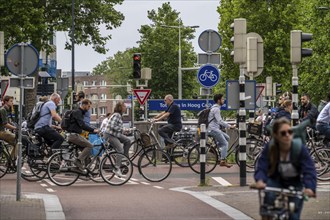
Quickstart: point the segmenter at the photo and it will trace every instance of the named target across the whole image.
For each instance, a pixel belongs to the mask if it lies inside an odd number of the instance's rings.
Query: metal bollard
[[[206,149],[205,151],[206,143],[206,126],[205,124],[201,124],[200,141],[200,185],[205,185],[205,169],[206,155],[205,157]]]

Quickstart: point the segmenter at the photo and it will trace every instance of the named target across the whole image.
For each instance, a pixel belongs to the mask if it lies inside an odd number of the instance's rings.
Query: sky
[[[164,2],[170,2],[171,8],[179,12],[184,26],[188,26],[197,25],[201,27],[196,28],[195,37],[192,41],[193,46],[196,53],[203,53],[198,44],[198,36],[204,31],[210,29],[217,31],[217,26],[219,22],[219,15],[216,10],[219,5],[220,0],[170,0],[166,1],[150,0],[146,0],[142,1],[138,0],[125,0],[122,5],[115,6],[117,10],[124,14],[125,18],[120,27],[110,31],[101,28],[101,33],[106,34],[110,33],[112,35],[112,39],[107,42],[106,47],[109,51],[105,54],[99,54],[93,50],[91,46],[84,46],[75,45],[75,71],[92,71],[96,66],[109,57],[111,57],[119,51],[124,51],[128,48],[137,47],[138,45],[136,42],[140,40],[140,36],[138,29],[143,25],[150,24],[151,22],[147,17],[147,11],[152,9],[157,10]],[[62,69],[62,71],[71,71],[72,66],[71,61],[71,51],[64,49],[65,42],[69,41],[68,32],[59,32],[56,34],[57,56],[57,69]]]

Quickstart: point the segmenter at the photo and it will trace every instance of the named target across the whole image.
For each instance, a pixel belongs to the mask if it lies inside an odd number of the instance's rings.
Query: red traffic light
[[[141,59],[141,54],[134,54],[133,56],[133,60],[138,61],[142,60]]]

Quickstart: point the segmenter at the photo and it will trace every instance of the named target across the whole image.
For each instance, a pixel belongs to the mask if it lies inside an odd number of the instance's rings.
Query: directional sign
[[[145,102],[148,98],[151,92],[151,89],[134,89],[133,91],[137,98],[140,104],[140,105],[144,105]]]
[[[181,110],[200,111],[206,108],[207,107],[211,107],[214,103],[214,101],[212,100],[200,99],[184,99],[182,100],[174,100],[175,103],[179,106]],[[168,107],[165,103],[163,99],[149,99],[148,102],[148,110],[154,111],[163,111],[167,109]],[[221,110],[227,110],[226,105],[226,99],[224,105],[221,106]]]
[[[197,79],[199,83],[203,86],[207,88],[211,88],[213,87],[219,82],[220,78],[220,72],[217,67],[216,67],[212,65],[209,64],[202,66],[199,70],[197,74]]]

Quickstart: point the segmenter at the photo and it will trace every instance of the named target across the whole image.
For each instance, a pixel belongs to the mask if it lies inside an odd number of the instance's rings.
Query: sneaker
[[[121,169],[116,167],[113,171],[113,173],[117,175],[119,178],[124,177],[126,177],[126,175],[122,174],[121,170],[119,170]]]
[[[84,166],[83,165],[79,159],[77,159],[72,163],[81,170],[84,170]]]
[[[229,164],[228,164],[226,160],[221,160],[220,162],[220,166],[224,166],[225,167],[230,168],[233,166]]]

